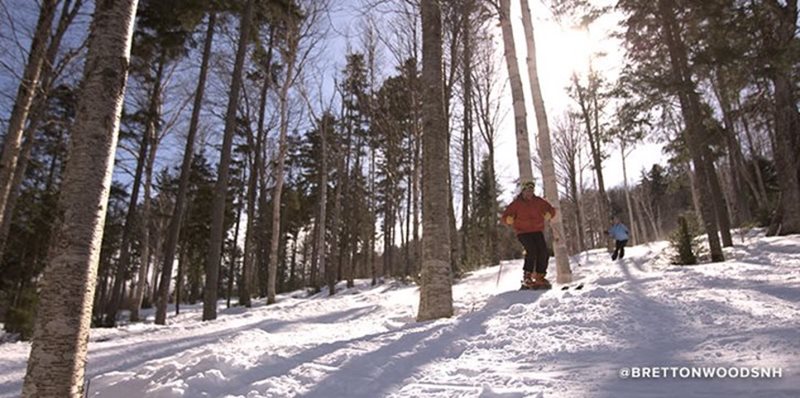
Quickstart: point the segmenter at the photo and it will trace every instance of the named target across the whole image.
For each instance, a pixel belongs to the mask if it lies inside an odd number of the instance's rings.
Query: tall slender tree
[[[26,175],[28,162],[36,142],[36,134],[46,118],[48,101],[60,72],[75,58],[73,52],[68,52],[57,62],[63,39],[84,4],[83,0],[70,1],[63,1],[62,10],[55,30],[50,38],[40,74],[40,87],[32,105],[27,125],[24,132],[25,141],[22,145],[17,166],[14,173],[4,211],[7,216],[0,215],[0,259],[2,259],[21,186]]]
[[[298,56],[300,36],[300,22],[296,20],[294,15],[286,15],[291,20],[287,21],[286,44],[283,53],[286,65],[286,76],[279,93],[280,120],[277,164],[273,170],[275,183],[272,196],[272,229],[268,271],[267,300],[268,304],[276,303],[276,286],[280,237],[281,217],[281,199],[284,180],[284,170],[288,144],[287,138],[289,126],[289,91],[294,82],[296,70],[295,68]]]
[[[237,120],[236,115],[242,81],[242,76],[247,46],[250,39],[254,5],[255,0],[247,0],[246,4],[241,17],[239,39],[228,102],[223,139],[213,201],[212,221],[209,242],[209,252],[206,264],[205,273],[206,277],[203,300],[203,320],[216,320],[217,312],[218,280],[222,244],[225,233],[224,226],[225,209],[227,198],[229,172],[234,131]]]
[[[166,321],[166,315],[169,290],[172,279],[172,272],[177,245],[185,213],[196,137],[199,124],[200,113],[203,101],[207,75],[216,22],[216,13],[212,11],[209,15],[207,25],[200,70],[190,123],[183,154],[178,189],[167,232],[165,245],[163,251],[162,272],[157,294],[155,298],[156,306],[156,324],[164,325]]]
[[[91,30],[76,120],[72,130],[69,154],[70,160],[65,170],[63,187],[58,204],[63,213],[42,282],[39,311],[23,389],[23,397],[57,396],[78,398],[84,395],[84,376],[94,289],[112,173],[120,117],[127,78],[134,18],[138,0],[118,0],[97,2]]]
[[[247,307],[251,306],[251,293],[255,291],[255,279],[254,274],[258,244],[257,240],[258,232],[256,226],[256,212],[258,205],[258,199],[260,175],[264,170],[264,144],[266,132],[266,108],[269,90],[273,81],[273,56],[275,29],[274,23],[270,28],[266,51],[261,47],[257,48],[253,58],[259,59],[258,65],[259,69],[258,74],[262,79],[260,89],[258,110],[258,124],[255,141],[250,132],[246,132],[249,150],[248,154],[252,159],[247,185],[247,218],[244,255],[242,273],[242,282],[239,286],[239,303]]]
[[[462,256],[462,268],[471,264],[471,247],[469,243],[472,239],[470,209],[472,205],[471,192],[471,184],[473,177],[470,168],[474,161],[472,150],[473,145],[472,140],[473,127],[472,104],[473,85],[472,78],[473,51],[472,46],[473,14],[474,4],[473,0],[464,0],[462,4],[462,22],[463,52],[462,56],[463,80],[463,109],[462,162]]]
[[[773,86],[774,94],[772,109],[774,120],[774,137],[772,143],[781,192],[780,197],[781,235],[800,233],[800,140],[797,135],[800,128],[800,116],[797,109],[797,91],[796,87],[797,47],[798,3],[794,1],[765,0],[760,2],[752,2],[753,12],[759,16],[758,20],[762,33],[763,40],[760,46],[765,53],[763,59],[768,64],[763,67]]]
[[[699,205],[706,232],[708,236],[712,261],[725,261],[721,248],[713,206],[714,199],[709,191],[710,177],[707,163],[709,154],[708,143],[703,141],[703,123],[700,102],[688,63],[686,48],[680,36],[677,22],[675,18],[675,8],[673,0],[657,0],[657,16],[661,24],[663,37],[669,53],[671,76],[673,82],[678,88],[678,92],[682,113],[686,122],[686,128],[684,134],[694,167],[694,171],[697,182]]]
[[[542,94],[539,81],[534,33],[530,9],[527,0],[521,0],[522,17],[527,46],[527,57],[528,73],[538,130],[539,153],[542,163],[542,171],[544,183],[544,189],[546,198],[557,211],[555,217],[551,220],[550,225],[553,230],[554,240],[554,248],[557,270],[557,283],[568,283],[572,281],[572,275],[564,236],[563,217],[560,210],[560,202],[548,122]]]
[[[131,241],[134,235],[134,226],[136,222],[136,216],[140,186],[143,176],[148,154],[152,152],[151,147],[155,140],[155,118],[160,117],[155,113],[160,108],[158,104],[161,100],[162,92],[162,81],[166,59],[162,55],[159,59],[156,73],[151,90],[148,109],[146,113],[146,128],[142,135],[135,173],[132,185],[132,192],[122,236],[120,255],[117,265],[111,296],[104,315],[103,326],[115,327],[117,313],[122,303],[123,297],[123,287],[127,279],[128,270],[131,260]]]
[[[516,52],[514,35],[510,15],[511,11],[510,0],[499,0],[499,7],[498,12],[503,38],[505,59],[511,87],[514,116],[517,157],[520,181],[533,181],[533,176],[531,161],[529,135],[527,124],[527,114],[525,108],[525,99],[520,71]]]
[[[423,247],[422,274],[420,290],[420,304],[417,319],[421,321],[453,316],[452,296],[452,278],[450,252],[450,235],[448,215],[448,207],[449,189],[448,184],[449,166],[448,145],[443,94],[442,61],[442,31],[440,3],[434,0],[421,0],[421,10],[423,33],[423,69],[422,73],[423,91],[423,180],[422,184],[423,196]]]
[[[51,27],[59,0],[44,0],[41,5],[39,16],[29,52],[28,59],[19,86],[8,124],[8,130],[5,136],[0,163],[0,225],[5,217],[11,217],[10,213],[6,211],[8,197],[12,187],[13,178],[19,160],[25,123],[33,100],[40,83],[40,77],[45,59],[48,43],[50,39]]]
[[[597,117],[592,117],[600,113],[599,105],[601,104],[600,95],[600,90],[602,82],[600,77],[590,64],[587,79],[586,86],[582,85],[577,74],[573,74],[571,92],[579,107],[579,111],[584,124],[588,140],[590,153],[597,183],[600,220],[604,225],[609,219],[611,213],[605,186],[605,179],[602,166],[604,155],[603,147],[606,140]]]
[[[478,61],[476,65],[475,92],[473,104],[477,121],[478,128],[487,150],[485,165],[481,170],[481,174],[486,176],[485,187],[487,195],[490,199],[487,203],[479,200],[477,206],[488,206],[487,210],[490,216],[485,219],[483,229],[488,232],[488,241],[489,258],[492,264],[496,264],[500,261],[498,247],[498,222],[499,206],[497,202],[498,192],[495,165],[495,145],[500,113],[500,101],[494,98],[497,80],[496,65],[493,42],[486,26],[481,29],[481,40],[476,41],[476,52]],[[485,181],[482,177],[479,181]]]

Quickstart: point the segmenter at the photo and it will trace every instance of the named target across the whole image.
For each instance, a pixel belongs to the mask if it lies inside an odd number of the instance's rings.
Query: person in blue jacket
[[[629,239],[629,231],[627,227],[620,221],[618,217],[614,217],[613,221],[613,225],[609,228],[608,233],[616,242],[615,250],[612,255],[612,260],[621,259],[624,257],[624,249]]]

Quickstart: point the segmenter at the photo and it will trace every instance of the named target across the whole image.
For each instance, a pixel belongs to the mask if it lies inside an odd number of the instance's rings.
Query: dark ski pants
[[[530,233],[524,233],[517,235],[518,239],[524,247],[526,252],[523,269],[527,272],[546,273],[548,265],[549,254],[543,232],[534,232]]]
[[[616,247],[614,252],[612,255],[612,260],[616,260],[617,258],[621,259],[623,258],[625,253],[624,249],[628,241],[629,240],[616,240]]]

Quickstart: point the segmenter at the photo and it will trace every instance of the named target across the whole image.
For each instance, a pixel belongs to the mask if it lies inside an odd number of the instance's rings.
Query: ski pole
[[[500,278],[502,271],[503,263],[502,260],[499,266],[499,270],[496,283],[496,288],[500,286],[499,285]]]

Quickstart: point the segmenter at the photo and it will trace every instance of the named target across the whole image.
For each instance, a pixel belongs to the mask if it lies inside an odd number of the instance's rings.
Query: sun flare
[[[558,28],[553,30],[548,39],[554,51],[551,53],[556,57],[551,61],[552,67],[567,71],[571,74],[574,72],[580,75],[585,75],[589,69],[592,53],[592,42],[588,32],[584,30]]]

